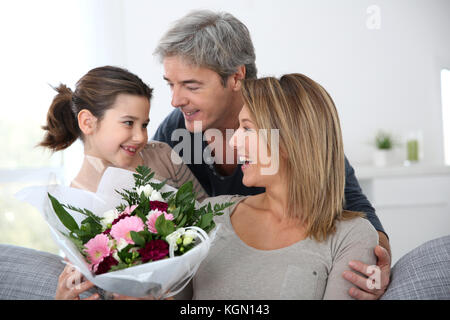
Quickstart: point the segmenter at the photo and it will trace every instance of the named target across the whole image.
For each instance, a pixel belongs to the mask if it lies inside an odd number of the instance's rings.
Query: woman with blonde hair
[[[358,259],[374,266],[376,260],[373,249],[378,243],[378,234],[363,214],[344,210],[345,169],[343,144],[338,115],[332,99],[322,86],[302,74],[287,74],[278,79],[271,77],[242,81],[244,104],[239,116],[239,127],[230,142],[244,163],[242,167],[244,185],[266,188],[264,193],[252,196],[220,196],[204,200],[213,204],[226,201],[234,201],[234,205],[215,221],[222,224],[208,256],[200,267],[193,281],[193,299],[352,299],[348,292],[352,284],[341,277],[350,260]],[[267,173],[269,167],[278,169]],[[272,138],[278,134],[278,141]],[[265,146],[264,153],[260,146]]]

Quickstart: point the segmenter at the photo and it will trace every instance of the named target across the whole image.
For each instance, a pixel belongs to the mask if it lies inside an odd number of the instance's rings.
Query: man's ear
[[[240,65],[242,66],[239,66],[236,72],[230,77],[231,81],[231,87],[233,91],[239,91],[241,88],[241,80],[244,80],[246,75],[246,69],[245,65]]]
[[[86,109],[82,109],[78,114],[78,124],[83,134],[88,135],[94,133],[97,123],[97,119],[90,111]]]

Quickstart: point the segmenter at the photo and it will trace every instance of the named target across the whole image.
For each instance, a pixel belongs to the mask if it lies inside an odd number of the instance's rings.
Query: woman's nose
[[[239,145],[239,129],[235,131],[233,135],[229,141],[229,145],[232,149],[233,148],[237,149]]]

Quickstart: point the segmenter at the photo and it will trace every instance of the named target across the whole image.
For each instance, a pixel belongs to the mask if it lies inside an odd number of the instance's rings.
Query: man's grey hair
[[[255,63],[255,51],[247,27],[231,14],[224,12],[214,12],[207,10],[197,10],[190,13],[175,22],[172,26],[161,39],[154,53],[162,62],[165,57],[178,56],[197,66],[208,68],[218,73],[222,80],[224,87],[229,76],[235,73],[240,65],[246,65],[246,79],[255,79],[257,75],[257,71]]]

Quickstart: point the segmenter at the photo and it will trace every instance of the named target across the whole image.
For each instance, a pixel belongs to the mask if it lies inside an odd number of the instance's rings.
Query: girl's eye
[[[251,129],[247,127],[243,127],[244,131],[251,131]]]

